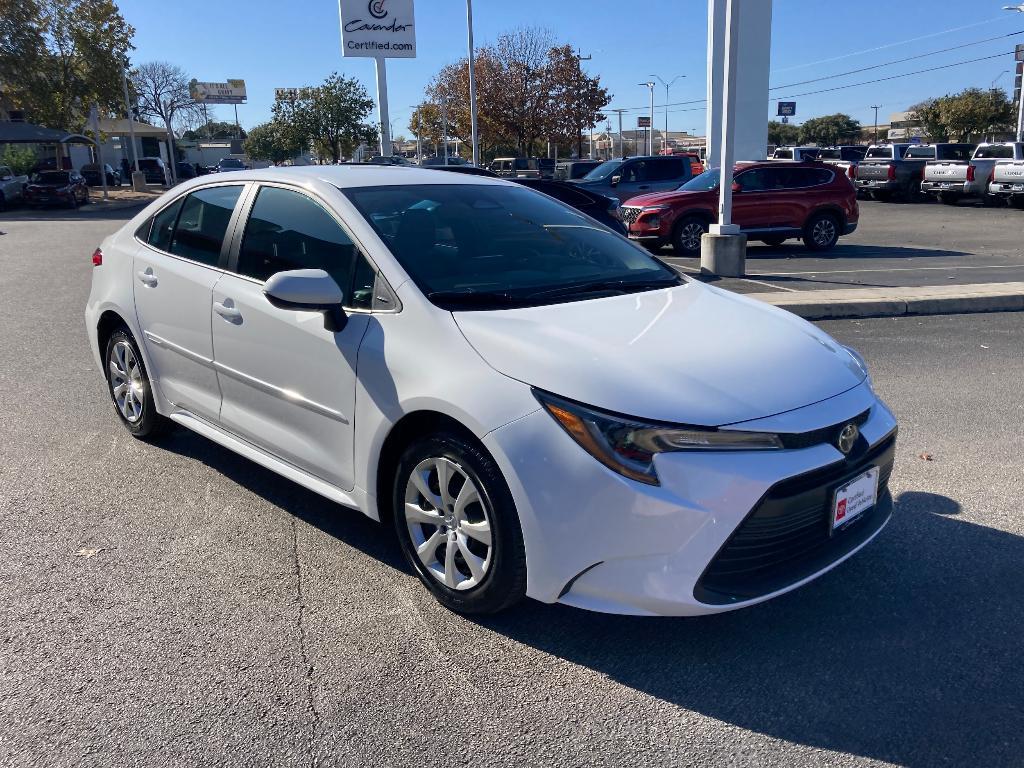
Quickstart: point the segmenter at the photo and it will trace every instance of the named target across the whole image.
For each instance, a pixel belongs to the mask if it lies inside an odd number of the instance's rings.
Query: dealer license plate
[[[1012,190],[1015,191],[1024,191],[1024,184],[1013,184],[1012,186]]]
[[[835,493],[832,507],[831,526],[832,531],[839,529],[851,522],[876,504],[877,489],[879,476],[879,467],[872,468],[838,488]]]
[[[947,189],[951,187],[951,183],[947,182],[943,182],[938,186],[943,189]]]

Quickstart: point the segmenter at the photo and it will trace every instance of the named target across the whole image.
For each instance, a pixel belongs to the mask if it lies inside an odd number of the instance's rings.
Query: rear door
[[[225,235],[229,231],[243,188],[241,183],[205,187],[177,199],[157,213],[137,235],[143,242],[135,253],[133,267],[135,305],[137,318],[150,364],[150,376],[165,398],[177,406],[213,421],[219,417],[220,397],[213,361],[210,315],[213,288],[222,276],[226,257]]]
[[[212,336],[216,370],[223,398],[220,420],[224,427],[285,461],[342,489],[353,488],[353,439],[357,351],[374,301],[375,272],[338,219],[323,202],[287,185],[263,184],[256,191],[232,268],[217,284],[213,292]],[[336,280],[345,298],[347,324],[337,333],[325,328],[323,313],[277,308],[263,294],[264,282],[275,273],[294,269],[324,269]]]

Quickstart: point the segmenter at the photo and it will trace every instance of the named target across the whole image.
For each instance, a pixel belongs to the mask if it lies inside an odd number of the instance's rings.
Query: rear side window
[[[826,184],[833,178],[833,172],[823,168],[791,168],[787,169],[780,169],[783,179],[782,187],[793,189],[806,188]]]
[[[148,244],[155,248],[165,252],[169,251],[174,226],[184,199],[180,198],[154,216],[147,240]]]
[[[650,165],[648,180],[652,181],[667,181],[682,178],[685,174],[683,162],[681,158],[656,158],[649,161]]]
[[[265,281],[278,272],[299,269],[322,269],[333,277],[345,294],[346,303],[351,306],[351,277],[355,268],[355,259],[361,257],[347,234],[322,206],[306,195],[290,190],[274,187],[261,187],[246,226],[238,259],[237,270],[239,274]],[[367,301],[372,301],[372,281],[361,268],[363,289],[367,289]]]
[[[183,204],[169,249],[170,253],[207,265],[214,266],[218,264],[222,245],[232,213],[242,188],[238,185],[213,187],[199,190],[189,195]]]

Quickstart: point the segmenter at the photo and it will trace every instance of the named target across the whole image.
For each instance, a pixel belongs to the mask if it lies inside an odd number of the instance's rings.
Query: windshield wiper
[[[472,289],[447,290],[428,293],[427,298],[433,302],[447,305],[471,307],[480,307],[500,305],[509,306],[522,304],[523,299],[505,291],[483,291]]]
[[[624,293],[662,288],[680,285],[682,281],[677,277],[652,280],[626,280],[622,279],[595,281],[544,290],[528,294],[525,298],[530,299],[561,297],[600,292],[617,291]]]

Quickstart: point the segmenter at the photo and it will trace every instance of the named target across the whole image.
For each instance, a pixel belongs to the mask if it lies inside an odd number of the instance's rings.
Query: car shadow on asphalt
[[[612,616],[530,602],[513,611],[479,622],[487,627],[540,650],[594,670],[636,690],[727,723],[794,743],[912,766],[955,765],[1019,765],[1024,749],[1024,668],[1018,660],[1024,617],[1024,538],[958,519],[959,505],[948,497],[909,491],[898,498],[893,521],[865,550],[818,580],[790,594],[756,607],[711,617],[680,619],[658,619]]]
[[[909,259],[955,257],[971,256],[971,253],[959,250],[920,248],[905,246],[873,245],[865,244],[839,244],[829,251],[811,251],[796,242],[775,246],[770,246],[750,240],[746,252],[747,260],[772,259],[818,259],[831,261],[845,259]],[[671,247],[665,247],[656,254],[660,259],[677,259],[685,266],[699,267],[700,256],[677,257]]]

